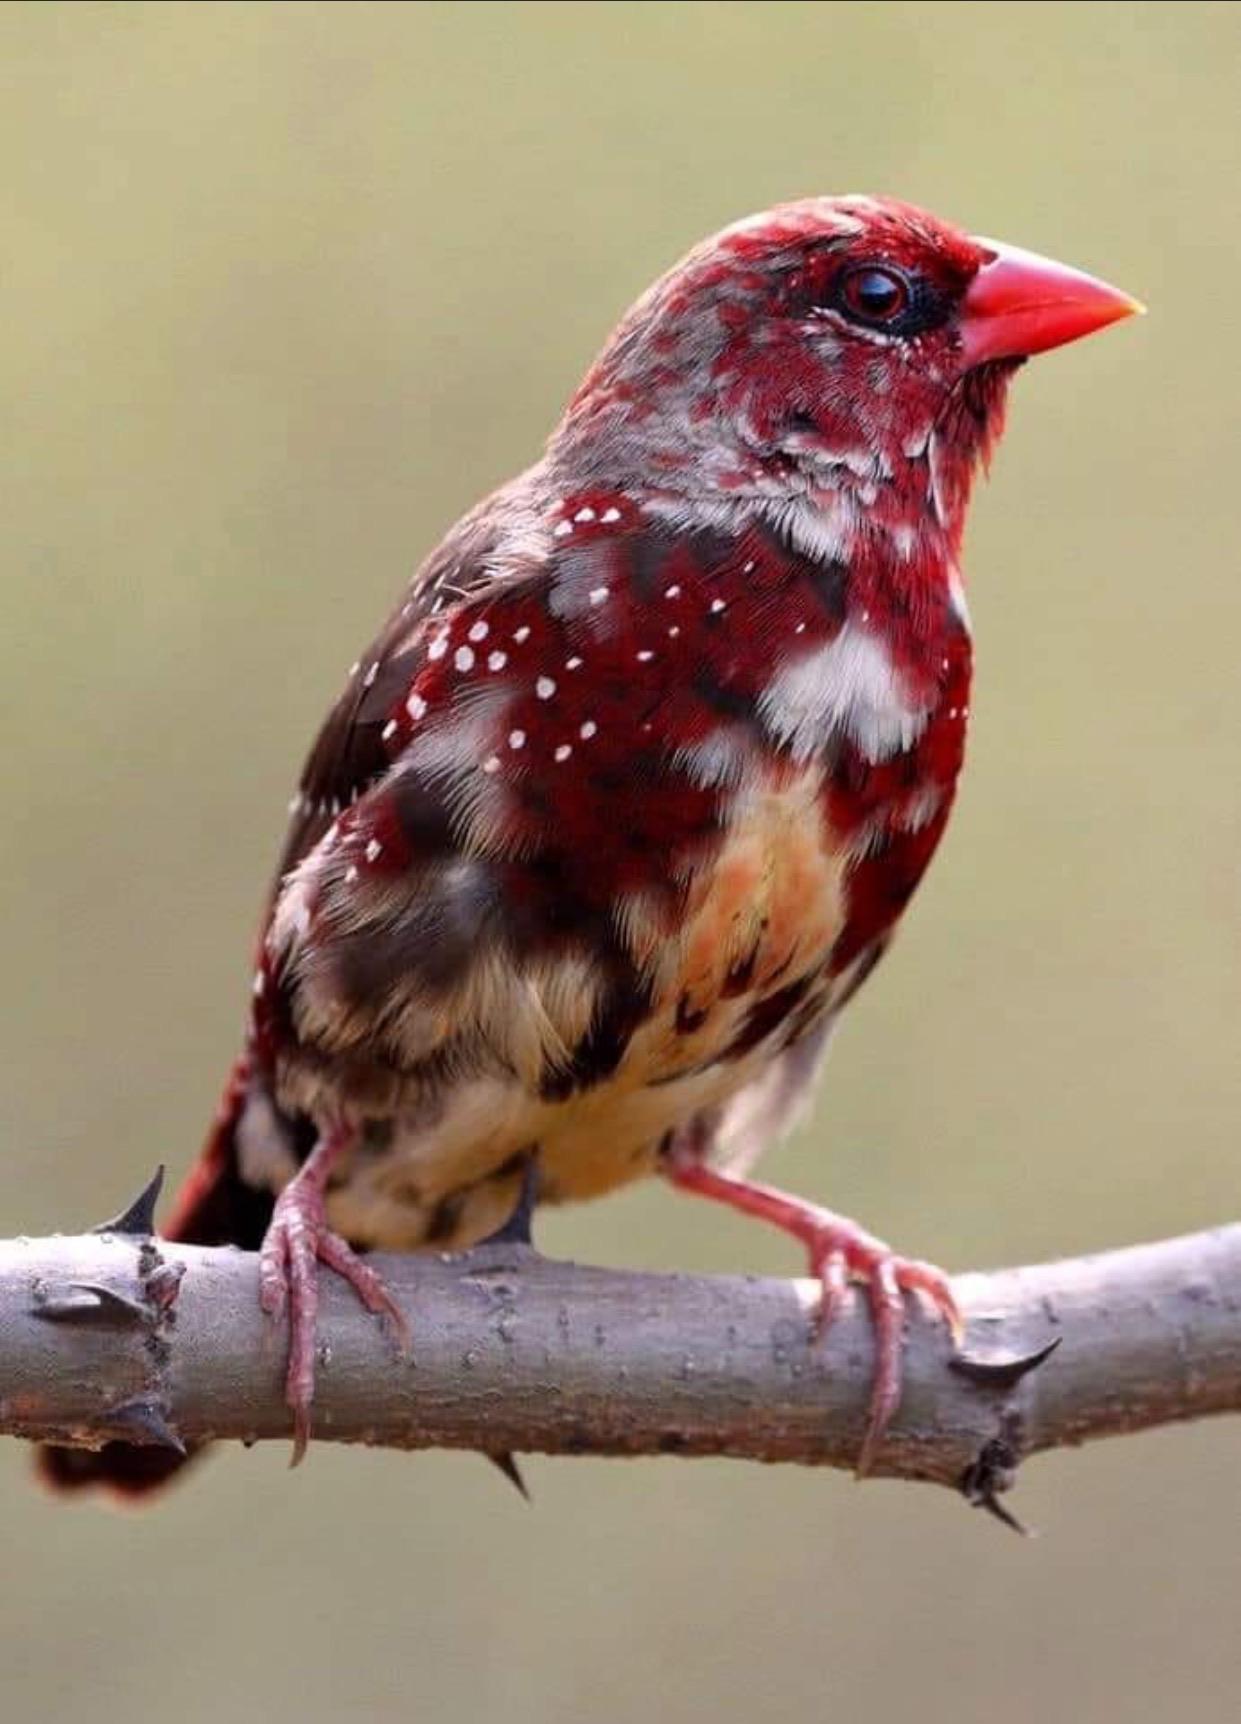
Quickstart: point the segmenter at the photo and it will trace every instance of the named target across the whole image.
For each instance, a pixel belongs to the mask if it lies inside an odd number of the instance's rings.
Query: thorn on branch
[[[515,1457],[511,1452],[488,1452],[486,1456],[515,1488],[528,1504],[531,1500],[530,1493]]]
[[[1014,1413],[1006,1417],[1002,1434],[985,1442],[972,1464],[965,1469],[959,1481],[959,1489],[970,1505],[981,1508],[1021,1536],[1030,1536],[1028,1528],[999,1500],[1001,1495],[1011,1489],[1015,1481],[1021,1456],[1018,1444],[1019,1420]]]
[[[1007,1358],[990,1359],[958,1354],[950,1359],[949,1368],[981,1386],[999,1388],[1011,1388],[1046,1361],[1060,1347],[1062,1338],[1058,1336],[1039,1349],[1029,1354]]]
[[[164,1165],[160,1164],[149,1182],[130,1205],[113,1218],[90,1229],[95,1234],[109,1233],[138,1237],[150,1236],[155,1231],[155,1209],[161,1191],[165,1173]]]
[[[140,1397],[128,1401],[110,1409],[103,1415],[100,1422],[124,1440],[170,1449],[182,1457],[187,1454],[186,1446],[168,1422],[164,1407],[155,1399]]]
[[[143,1304],[102,1283],[78,1281],[67,1282],[54,1289],[40,1281],[35,1284],[32,1295],[32,1313],[38,1318],[57,1321],[110,1321],[128,1324],[145,1324],[149,1319],[149,1313]]]

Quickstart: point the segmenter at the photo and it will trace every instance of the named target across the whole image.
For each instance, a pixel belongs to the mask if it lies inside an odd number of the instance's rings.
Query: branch
[[[374,1258],[412,1320],[413,1352],[403,1361],[346,1287],[322,1271],[321,1355],[314,1415],[317,1439],[398,1447],[627,1455],[672,1453],[852,1467],[863,1433],[873,1356],[868,1317],[855,1294],[823,1343],[811,1339],[812,1282],[618,1272],[546,1260],[526,1246],[503,1243],[457,1255]],[[874,1471],[953,1485],[992,1508],[1021,1459],[1037,1451],[1241,1407],[1241,1224],[1073,1261],[959,1277],[955,1285],[968,1321],[966,1358],[954,1360],[942,1326],[911,1308],[903,1399]],[[148,1204],[93,1235],[0,1241],[0,1433],[96,1446],[105,1440],[289,1439],[291,1423],[282,1398],[282,1361],[258,1309],[255,1256],[231,1249],[201,1249],[150,1238]],[[1037,1370],[1044,1348],[1064,1342]]]

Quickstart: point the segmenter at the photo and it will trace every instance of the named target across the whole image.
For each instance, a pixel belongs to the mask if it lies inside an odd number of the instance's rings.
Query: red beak
[[[1129,295],[1089,275],[1019,248],[981,239],[976,241],[988,256],[964,296],[961,326],[963,356],[970,367],[991,360],[1025,357],[1074,340],[1145,310],[1142,304]]]

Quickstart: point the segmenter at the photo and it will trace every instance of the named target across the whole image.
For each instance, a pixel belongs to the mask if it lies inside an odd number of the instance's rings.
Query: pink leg
[[[903,1292],[920,1292],[950,1324],[955,1341],[961,1339],[962,1319],[947,1275],[933,1265],[897,1256],[882,1242],[846,1218],[773,1188],[715,1171],[689,1151],[671,1155],[665,1166],[666,1177],[678,1188],[711,1198],[771,1223],[801,1241],[807,1248],[811,1273],[821,1282],[821,1300],[816,1319],[816,1332],[823,1335],[838,1312],[851,1277],[865,1282],[876,1335],[876,1367],[868,1425],[856,1468],[860,1477],[871,1469],[886,1430],[899,1404],[902,1384]]]
[[[260,1252],[259,1275],[260,1303],[265,1314],[280,1323],[288,1312],[289,1344],[285,1395],[294,1417],[294,1443],[291,1465],[301,1462],[310,1437],[310,1409],[314,1394],[317,1315],[319,1296],[317,1266],[320,1261],[341,1275],[353,1288],[367,1309],[389,1321],[403,1348],[409,1339],[406,1320],[379,1275],[356,1255],[347,1242],[327,1227],[324,1193],[332,1166],[352,1142],[352,1128],[338,1125],[324,1132],[308,1159],[278,1197]]]

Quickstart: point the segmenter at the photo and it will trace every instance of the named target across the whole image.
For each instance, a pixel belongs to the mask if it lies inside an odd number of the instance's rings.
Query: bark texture
[[[707,1455],[852,1467],[863,1433],[873,1360],[868,1315],[855,1293],[825,1341],[811,1336],[811,1282],[617,1272],[544,1259],[526,1246],[500,1243],[458,1256],[372,1258],[410,1317],[414,1345],[404,1358],[335,1277],[324,1271],[315,1438],[409,1448],[443,1446],[492,1452]],[[1074,1260],[958,1277],[955,1283],[969,1323],[963,1357],[954,1358],[944,1327],[910,1306],[904,1398],[873,1471],[956,1486],[990,1507],[1030,1453],[1241,1407],[1241,1225]],[[96,1234],[0,1242],[0,1433],[95,1446],[109,1438],[174,1441],[289,1439],[290,1419],[282,1397],[283,1340],[270,1334],[258,1308],[255,1256],[234,1250],[185,1247],[149,1237],[141,1209]]]

